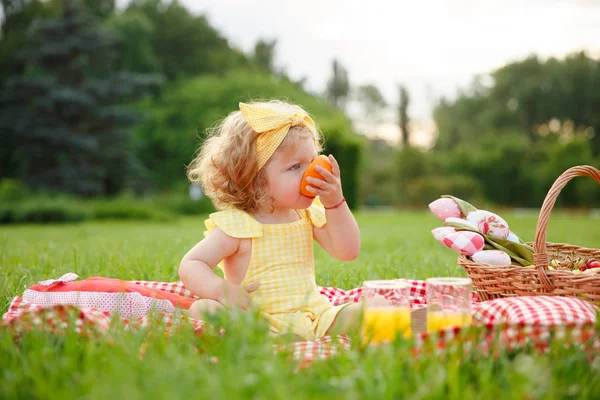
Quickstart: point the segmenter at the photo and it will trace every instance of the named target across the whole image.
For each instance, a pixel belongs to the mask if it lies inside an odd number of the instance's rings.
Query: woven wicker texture
[[[546,243],[546,232],[550,215],[556,200],[561,191],[570,180],[578,176],[590,176],[600,184],[600,171],[590,166],[576,166],[565,171],[555,182],[546,196],[539,214],[535,237],[535,242],[528,244],[533,245],[535,267],[525,267],[514,265],[503,267],[474,262],[462,254],[458,259],[458,264],[464,268],[476,287],[479,296],[482,301],[503,297],[541,295],[550,295],[574,297],[578,297],[595,302],[600,304],[600,274],[576,274],[569,271],[553,270],[548,269],[549,261],[553,259],[563,260],[568,256],[600,260],[600,250],[561,243]]]

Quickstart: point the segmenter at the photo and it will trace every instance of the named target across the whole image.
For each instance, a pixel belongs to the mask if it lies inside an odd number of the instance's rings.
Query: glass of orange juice
[[[426,280],[427,314],[427,332],[434,332],[450,327],[470,325],[472,321],[471,305],[472,299],[472,283],[471,279],[465,278],[430,278]]]
[[[402,335],[406,338],[410,337],[411,333],[411,318],[409,304],[409,294],[410,286],[405,280],[372,280],[370,281],[365,281],[363,285],[363,301],[364,305],[362,327],[362,335],[365,342],[369,341],[372,343],[391,342],[395,339],[397,335]]]

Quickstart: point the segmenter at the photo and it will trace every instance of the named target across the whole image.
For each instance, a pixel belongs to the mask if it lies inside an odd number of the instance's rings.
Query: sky
[[[236,47],[250,53],[257,39],[277,39],[276,67],[283,68],[294,79],[307,78],[306,89],[322,93],[331,74],[331,61],[337,58],[349,72],[351,85],[375,84],[391,105],[398,102],[397,83],[408,87],[411,100],[409,111],[417,136],[425,142],[434,128],[431,112],[435,104],[442,96],[452,98],[460,88],[467,88],[476,75],[485,74],[507,63],[520,60],[533,53],[545,58],[552,56],[560,57],[574,51],[586,50],[590,56],[600,57],[600,0],[561,1],[557,0],[418,0],[208,0],[179,0],[191,11],[207,15],[208,20]],[[379,135],[393,141],[399,135],[394,122],[395,112],[390,112],[372,135]],[[360,109],[351,106],[348,111],[360,125]]]

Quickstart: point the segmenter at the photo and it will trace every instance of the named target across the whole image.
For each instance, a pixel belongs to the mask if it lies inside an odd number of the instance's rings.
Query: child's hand
[[[339,165],[333,156],[329,154],[328,158],[332,166],[332,173],[331,173],[319,165],[314,169],[324,178],[322,179],[308,177],[306,181],[311,185],[307,187],[307,190],[317,195],[324,206],[326,208],[332,207],[340,203],[343,199],[340,171]]]
[[[222,292],[217,299],[218,302],[229,308],[238,307],[245,311],[250,307],[251,298],[249,294],[257,290],[260,284],[258,281],[245,285],[235,285],[227,283]]]

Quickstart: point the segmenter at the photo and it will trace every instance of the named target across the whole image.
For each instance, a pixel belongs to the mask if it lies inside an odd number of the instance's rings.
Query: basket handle
[[[590,176],[600,183],[600,171],[592,166],[576,166],[570,168],[563,173],[554,183],[547,194],[543,203],[539,216],[536,228],[534,248],[534,263],[539,273],[540,279],[545,286],[551,291],[554,287],[550,282],[544,270],[547,270],[549,261],[548,259],[546,243],[546,231],[551,211],[560,192],[571,179],[578,176]]]

